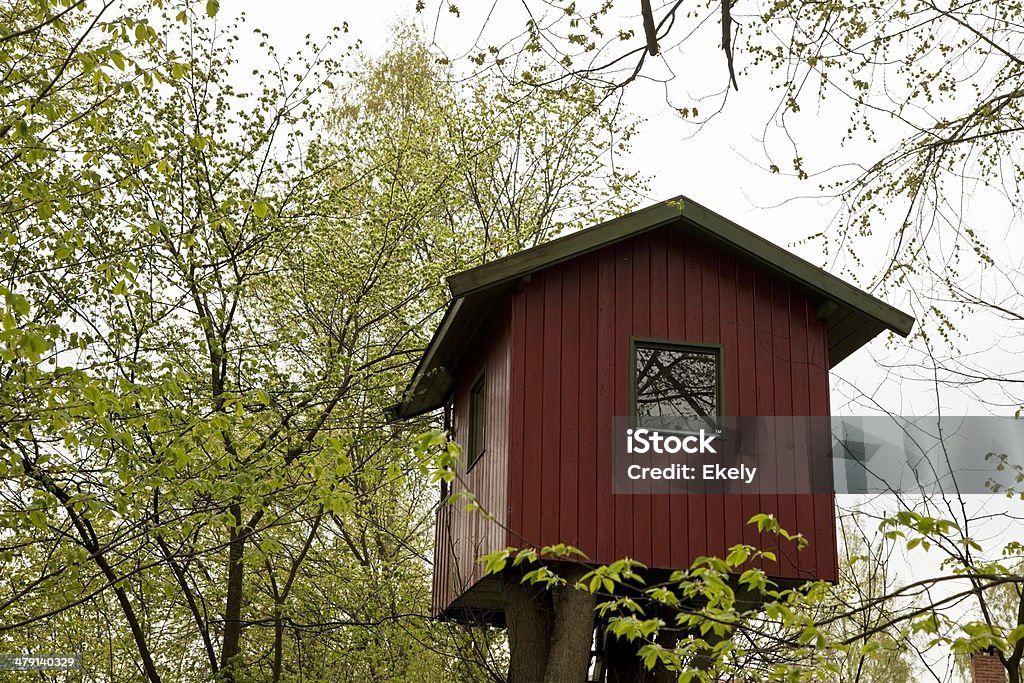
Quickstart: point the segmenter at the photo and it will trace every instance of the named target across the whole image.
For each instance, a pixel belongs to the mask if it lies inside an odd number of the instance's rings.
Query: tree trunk
[[[521,583],[523,572],[510,570],[503,573],[503,589],[510,656],[510,663],[508,683],[536,683],[544,681],[549,659],[549,646],[551,642],[554,619],[550,593],[542,586]]]
[[[608,674],[607,679],[608,683],[654,683],[654,674],[644,666],[638,654],[639,648],[643,645],[642,641],[629,641],[623,638],[621,639],[610,633],[606,633],[605,652],[605,663]]]
[[[608,633],[605,645],[605,666],[608,671],[608,683],[674,683],[678,680],[679,672],[671,671],[662,665],[658,665],[652,670],[647,669],[638,654],[639,650],[643,645],[643,641],[626,641]],[[657,612],[666,625],[659,630],[656,641],[658,645],[667,649],[675,649],[682,634],[681,630],[675,625],[675,610],[661,605]],[[656,607],[652,603],[651,610]]]
[[[243,568],[244,546],[247,536],[246,529],[237,527],[230,532],[228,563],[227,591],[225,608],[224,631],[221,660],[221,670],[224,680],[231,683],[235,680],[233,659],[240,653],[240,639],[242,627],[241,614],[243,591]],[[241,518],[241,510],[239,504],[232,504],[229,508],[237,523]]]
[[[580,566],[572,566],[560,573],[568,581],[560,595],[557,606],[544,683],[579,683],[586,680],[593,637],[596,596],[588,591],[575,590],[572,586],[587,572],[587,568]]]
[[[283,647],[284,625],[282,614],[283,605],[275,605],[275,612],[274,637],[272,671],[272,679],[273,683],[278,683],[281,679],[283,663]]]
[[[659,616],[666,623],[659,630],[656,640],[658,645],[667,649],[675,649],[679,642],[681,631],[676,625],[676,609],[661,605],[659,611]],[[658,665],[653,672],[653,683],[674,683],[678,680],[679,672],[669,670],[664,665]]]

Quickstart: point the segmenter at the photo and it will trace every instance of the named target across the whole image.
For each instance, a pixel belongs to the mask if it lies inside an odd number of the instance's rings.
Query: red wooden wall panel
[[[538,282],[543,284],[543,326],[540,336],[542,340],[542,363],[536,386],[540,391],[536,401],[541,405],[543,418],[535,427],[541,431],[541,442],[539,452],[540,485],[534,491],[539,492],[540,535],[533,537],[542,539],[543,544],[559,542],[559,508],[562,491],[572,483],[568,478],[563,482],[561,468],[560,436],[565,426],[563,418],[561,401],[562,333],[561,324],[564,318],[561,297],[562,283],[565,267],[556,271],[547,270],[539,275]],[[534,425],[527,424],[526,429],[533,429]],[[576,389],[567,387],[566,392]]]
[[[631,328],[635,330],[645,330],[650,337],[651,311],[651,292],[654,287],[652,280],[650,234],[644,234],[625,244],[633,246],[630,256],[632,263],[631,271],[632,281],[630,302],[632,307],[632,319]],[[631,497],[633,508],[631,517],[633,542],[629,556],[645,559],[645,564],[656,564],[652,555],[652,529],[653,523],[651,495],[638,494]],[[626,379],[626,396],[630,395],[632,371],[630,367],[630,355],[628,347],[625,354],[626,364],[624,375]],[[630,408],[627,400],[624,414],[629,414]]]
[[[673,239],[655,240],[655,244],[659,246],[663,244],[666,257],[666,280],[664,284],[667,294],[666,326],[668,339],[687,339],[687,333],[685,317],[682,313],[686,308],[687,297],[693,294],[693,286],[688,286],[684,267],[686,250],[683,240]],[[692,539],[703,538],[705,532],[703,528],[695,528],[691,521],[689,513],[690,496],[673,495],[669,497],[670,515],[671,545],[669,552],[672,568],[686,568],[692,559],[690,551]]]
[[[703,287],[701,271],[700,243],[687,243],[681,240],[683,248],[680,263],[682,273],[679,277],[684,289],[684,298],[682,311],[670,311],[669,315],[680,315],[684,323],[684,332],[679,341],[704,342],[705,338],[703,332],[703,318],[706,306],[703,297]],[[691,495],[681,496],[686,506],[685,518],[689,533],[689,542],[682,555],[683,566],[688,566],[694,556],[708,555],[708,537],[715,534],[718,529],[709,529],[705,495]]]
[[[578,541],[578,526],[580,514],[579,487],[580,460],[579,437],[579,391],[580,381],[577,349],[580,344],[579,288],[580,272],[580,260],[573,260],[565,265],[561,282],[561,328],[560,365],[556,374],[561,388],[559,393],[561,414],[560,449],[560,466],[569,475],[562,478],[558,499],[557,537],[563,542],[575,545]]]
[[[579,352],[581,363],[586,363],[588,371],[596,374],[598,391],[596,411],[598,420],[593,427],[597,434],[597,448],[593,465],[597,473],[597,514],[595,539],[580,538],[580,548],[592,558],[614,557],[613,518],[616,512],[615,497],[610,495],[612,488],[611,470],[607,461],[612,419],[618,409],[615,404],[616,390],[614,363],[616,349],[614,339],[616,335],[615,318],[615,263],[616,257],[614,247],[599,251],[599,274],[596,292],[588,295],[587,299],[597,299],[598,334],[591,353],[590,343],[587,349],[581,348]],[[581,296],[581,304],[586,300]]]
[[[613,356],[608,366],[597,367],[597,372],[609,372],[614,380],[614,392],[613,396],[614,416],[629,415],[628,403],[630,370],[629,365],[629,331],[633,329],[632,318],[633,286],[632,251],[629,241],[611,247],[615,254],[614,309],[614,332],[612,338]],[[608,496],[612,504],[613,556],[618,558],[639,556],[634,550],[633,527],[634,520],[633,495]],[[604,448],[599,463],[606,463]],[[580,354],[587,352],[581,347]],[[598,424],[598,428],[609,429]]]
[[[519,447],[521,435],[514,438],[508,428],[513,424],[522,424],[521,418],[510,420],[514,404],[510,399],[512,308],[508,306],[495,312],[485,323],[486,329],[478,346],[470,350],[462,364],[454,391],[454,440],[463,445],[468,443],[469,391],[481,371],[485,371],[486,422],[483,454],[467,473],[464,463],[459,470],[460,480],[452,484],[452,494],[470,491],[482,509],[495,518],[490,519],[480,511],[465,511],[467,500],[440,506],[436,516],[432,610],[438,615],[471,586],[482,578],[482,565],[477,561],[480,556],[501,548],[507,544],[506,527],[522,524],[508,519],[509,495],[520,495],[515,489],[515,469],[508,467],[510,447]]]
[[[834,516],[832,496],[611,495],[611,417],[630,414],[630,336],[721,344],[725,371],[723,404],[726,415],[773,415],[828,414],[828,377],[824,326],[813,314],[815,302],[784,280],[674,226],[654,231],[537,272],[521,293],[513,295],[511,363],[510,454],[510,545],[574,543],[598,563],[629,556],[659,567],[685,567],[697,554],[720,554],[737,541],[774,549],[776,540],[761,536],[744,522],[757,512],[775,513],[785,528],[802,532],[811,542],[804,553],[780,552],[780,563],[763,566],[770,574],[782,577],[836,577]],[[797,473],[786,471],[771,475],[792,478]]]
[[[667,250],[654,248],[649,251],[650,267],[650,323],[649,327],[651,337],[659,339],[668,338],[668,305]],[[672,567],[671,554],[672,536],[670,499],[679,496],[651,496],[650,529],[652,546],[650,555],[652,566]]]
[[[719,276],[718,291],[719,330],[722,347],[722,361],[726,369],[723,390],[725,402],[722,414],[731,415],[736,414],[740,384],[738,368],[738,329],[737,290],[737,265],[734,258],[728,253],[720,253],[718,269]],[[733,496],[720,496],[723,509],[723,524],[725,538],[743,541],[745,523],[749,517],[743,517],[743,497]]]
[[[727,411],[732,414],[741,416],[758,414],[758,404],[756,391],[750,385],[751,381],[757,382],[755,371],[755,350],[757,343],[754,316],[755,303],[751,294],[755,286],[754,272],[745,264],[738,263],[736,267],[736,299],[737,333],[735,344],[737,351],[735,394],[728,394],[725,398]],[[743,542],[749,545],[757,545],[760,539],[755,529],[744,523],[761,510],[760,496],[743,496],[740,501],[741,515],[743,522]],[[731,376],[727,366],[726,371]]]
[[[574,544],[578,546],[584,541],[593,550],[598,532],[598,507],[607,504],[606,498],[598,495],[599,485],[597,461],[599,444],[604,440],[603,432],[588,426],[598,424],[598,379],[593,370],[592,358],[574,351],[579,385],[577,421],[578,457],[578,509],[577,532]],[[579,259],[580,266],[577,297],[579,330],[577,348],[584,343],[596,345],[599,334],[598,311],[598,302],[594,296],[598,283],[599,262],[595,255],[586,255]]]

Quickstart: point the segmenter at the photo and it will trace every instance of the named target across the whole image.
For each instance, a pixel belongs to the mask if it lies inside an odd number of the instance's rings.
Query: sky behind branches
[[[643,205],[684,194],[847,280],[850,268],[864,288],[879,274],[892,225],[879,225],[876,237],[863,240],[858,264],[826,258],[818,243],[804,241],[833,224],[841,207],[819,188],[878,158],[906,132],[895,123],[879,122],[876,143],[842,144],[850,122],[845,102],[834,97],[788,117],[788,133],[771,124],[779,95],[770,91],[767,72],[757,71],[739,77],[739,91],[730,92],[723,112],[701,127],[679,117],[675,108],[706,102],[700,96],[722,91],[728,73],[713,29],[698,35],[683,47],[665,44],[663,56],[648,61],[646,76],[629,85],[622,100],[623,112],[643,121],[628,158],[615,160],[648,176],[650,190]],[[306,34],[321,40],[332,26],[348,25],[350,39],[361,41],[363,52],[371,58],[386,51],[395,26],[402,22],[413,22],[461,70],[470,67],[463,57],[480,44],[498,43],[520,30],[525,18],[522,3],[465,2],[458,18],[431,1],[424,12],[416,14],[413,0],[376,0],[372,3],[338,3],[294,0],[287,2],[244,3],[249,26],[264,28],[281,56],[303,49]],[[947,414],[993,414],[992,401],[1011,405],[997,389],[981,384],[965,387],[936,386],[927,368],[927,356],[898,340],[890,346],[880,337],[836,368],[832,378],[832,409],[842,415],[866,415],[887,411],[904,415],[932,414],[938,406]],[[957,322],[963,335],[954,337],[956,348],[945,352],[966,359],[983,358],[987,366],[1016,372],[1023,341],[1005,336],[1005,327],[992,315],[970,315]],[[1009,247],[1019,219],[999,206],[982,187],[967,186],[959,205],[965,219],[983,228],[992,243]],[[1002,513],[1011,509],[1003,499],[972,496],[969,505],[980,516],[991,515],[978,532],[988,546],[1012,533],[1013,525]],[[808,151],[809,180],[799,180],[791,173],[770,173],[768,155],[785,158],[790,133],[797,135],[800,149]],[[898,549],[896,563],[904,580],[940,573],[937,555]],[[839,502],[845,508],[864,506],[872,514],[891,512],[891,500],[844,495]],[[889,303],[913,313],[911,299],[893,291],[883,295]],[[639,15],[625,15],[622,23],[635,29],[637,45],[643,41]],[[255,67],[267,58],[254,43],[243,47]],[[244,4],[224,0],[220,16],[232,18]],[[940,679],[949,680],[952,674],[940,655],[935,662]],[[899,221],[902,216],[886,216],[886,220]]]

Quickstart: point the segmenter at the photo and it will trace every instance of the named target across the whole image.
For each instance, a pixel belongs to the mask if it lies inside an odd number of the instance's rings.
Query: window
[[[686,432],[694,417],[713,426],[721,412],[721,347],[642,340],[633,340],[634,413],[639,423],[646,421],[653,426],[667,427],[676,422]]]
[[[469,408],[469,425],[467,471],[472,467],[484,452],[486,415],[486,396],[485,373],[481,373],[470,391]]]

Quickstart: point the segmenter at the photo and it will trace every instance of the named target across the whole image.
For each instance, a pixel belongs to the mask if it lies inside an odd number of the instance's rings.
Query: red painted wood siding
[[[611,495],[611,417],[630,414],[630,335],[723,345],[724,372],[724,415],[829,415],[826,328],[814,315],[816,302],[787,282],[675,227],[654,231],[535,273],[524,291],[512,296],[509,334],[501,336],[491,356],[510,350],[507,449],[499,452],[508,466],[507,544],[517,546],[571,542],[598,564],[629,556],[653,567],[684,568],[698,555],[722,554],[737,541],[779,551],[779,563],[763,566],[770,575],[787,578],[836,578],[834,501],[832,495],[657,495]],[[756,532],[744,523],[758,511],[776,514],[784,528],[805,534],[811,545],[799,554]],[[485,487],[486,499],[496,501],[499,494]],[[791,477],[798,473],[780,472],[776,476]]]
[[[466,474],[464,466],[460,471],[460,480],[452,484],[452,494],[471,490],[481,511],[465,511],[468,499],[457,500],[453,505],[440,505],[436,516],[435,553],[432,599],[433,614],[437,616],[470,587],[482,578],[482,567],[477,558],[506,546],[505,522],[509,490],[508,439],[509,412],[513,405],[509,398],[510,323],[511,305],[482,322],[484,330],[475,346],[457,368],[454,393],[453,428],[455,441],[464,446],[469,443],[469,391],[482,370],[485,374],[486,416],[485,420],[484,453]],[[495,517],[490,520],[483,512]]]

